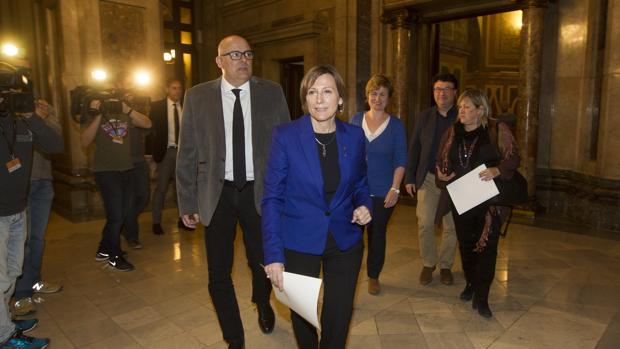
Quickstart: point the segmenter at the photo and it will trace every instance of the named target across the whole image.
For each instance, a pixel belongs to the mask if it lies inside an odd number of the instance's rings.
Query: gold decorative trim
[[[244,28],[237,31],[253,45],[260,45],[265,43],[296,39],[300,39],[318,36],[324,33],[327,29],[327,24],[312,20],[308,20],[283,26],[264,28],[256,28],[256,26],[249,28]]]
[[[386,24],[390,24],[392,29],[404,28],[409,29],[412,23],[416,22],[417,16],[407,8],[402,8],[396,10],[384,12],[381,17],[381,21]]]
[[[229,16],[241,12],[247,11],[258,7],[262,7],[268,5],[282,1],[283,0],[229,0],[227,1],[221,1],[226,3],[219,8],[222,16]]]

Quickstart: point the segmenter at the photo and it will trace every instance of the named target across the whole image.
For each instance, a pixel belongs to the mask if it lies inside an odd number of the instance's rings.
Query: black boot
[[[474,292],[473,288],[471,284],[466,284],[466,286],[464,289],[460,294],[459,298],[463,301],[468,301],[472,300],[474,293]]]
[[[488,297],[479,297],[477,293],[476,295],[477,296],[473,298],[472,307],[473,309],[477,309],[478,313],[483,317],[488,319],[492,317],[493,316],[492,312],[489,307],[488,302]]]

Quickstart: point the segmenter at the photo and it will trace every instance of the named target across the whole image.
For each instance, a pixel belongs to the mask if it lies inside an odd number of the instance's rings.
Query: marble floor
[[[381,279],[384,291],[378,296],[368,295],[364,266],[361,272],[348,348],[511,348],[597,348],[620,348],[620,241],[611,240],[518,224],[512,225],[508,238],[501,240],[495,281],[491,291],[490,304],[495,316],[487,321],[472,310],[470,304],[462,302],[457,298],[465,283],[458,258],[455,264],[455,285],[447,286],[438,283],[438,275],[429,286],[421,286],[417,281],[421,267],[417,243],[415,208],[403,205],[397,208],[389,229],[387,260]],[[53,349],[70,348],[225,348],[208,293],[203,240],[201,232],[178,232],[174,210],[166,210],[164,219],[165,236],[155,236],[150,231],[150,213],[141,216],[143,250],[130,250],[128,259],[136,265],[136,272],[117,272],[93,260],[103,220],[75,224],[53,214],[48,232],[43,275],[46,280],[63,283],[65,289],[60,293],[38,297],[37,314],[41,324],[31,335],[51,337]],[[277,317],[276,327],[272,335],[262,335],[256,324],[256,310],[250,302],[250,281],[242,246],[239,242],[234,271],[234,278],[246,334],[246,348],[295,348],[287,309],[273,299]]]

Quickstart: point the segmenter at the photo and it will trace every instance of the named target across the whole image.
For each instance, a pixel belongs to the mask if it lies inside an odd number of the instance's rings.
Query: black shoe
[[[144,247],[138,239],[135,240],[130,240],[128,241],[128,245],[133,249],[141,249]]]
[[[233,340],[228,342],[228,348],[231,349],[243,349],[245,348],[244,344],[244,340]]]
[[[487,319],[492,317],[493,316],[492,312],[489,307],[488,302],[478,302],[477,307],[478,312],[482,317],[487,318]]]
[[[105,261],[109,259],[109,254],[105,252],[98,251],[97,253],[96,251],[95,260],[98,261]]]
[[[132,271],[135,269],[133,265],[127,261],[125,259],[123,256],[114,256],[116,257],[111,257],[108,261],[108,265],[120,271]]]
[[[273,332],[275,321],[275,315],[271,306],[269,302],[265,304],[257,304],[258,318],[258,322],[260,330],[265,334],[269,334],[269,333]]]
[[[196,228],[187,227],[183,222],[181,218],[179,218],[178,221],[178,228],[182,229],[186,231],[194,231],[195,229]]]
[[[162,224],[156,223],[158,224],[153,224],[153,233],[156,235],[164,235],[164,231],[161,225]]]
[[[98,251],[95,256],[95,260],[98,261],[106,261],[110,258],[110,254],[106,252]],[[127,252],[122,250],[121,251],[121,256],[125,257],[127,256]]]
[[[467,284],[464,290],[460,293],[459,298],[463,301],[468,301],[472,300],[474,293],[474,291],[471,285],[472,284]]]

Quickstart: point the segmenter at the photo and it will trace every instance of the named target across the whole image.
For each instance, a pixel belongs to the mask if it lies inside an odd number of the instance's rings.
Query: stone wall
[[[543,72],[545,88],[541,92],[541,120],[537,177],[537,195],[541,206],[546,212],[598,228],[620,231],[620,154],[617,150],[620,146],[620,117],[620,102],[617,96],[620,83],[620,6],[618,1],[610,0],[607,8],[601,8],[607,2],[598,0],[567,0],[549,7],[545,25],[553,25],[546,28]],[[601,13],[608,15],[605,21],[601,22]]]

